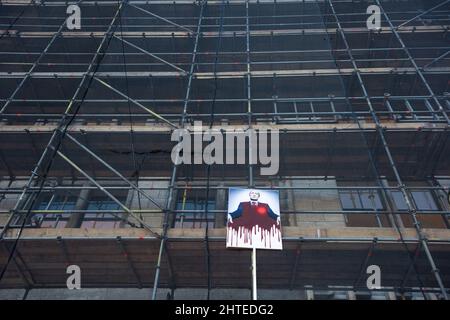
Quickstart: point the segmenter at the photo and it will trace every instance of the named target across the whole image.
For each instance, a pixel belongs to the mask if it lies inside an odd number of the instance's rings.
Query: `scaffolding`
[[[206,287],[208,300],[213,288],[250,287],[245,269],[250,260],[248,252],[226,252],[224,243],[225,191],[234,186],[278,190],[294,203],[311,192],[368,194],[369,205],[352,208],[303,208],[287,203],[282,210],[286,251],[263,253],[258,265],[263,287],[328,289],[334,287],[365,291],[363,279],[368,264],[378,263],[389,272],[383,291],[401,293],[419,291],[426,300],[429,292],[447,300],[450,285],[449,230],[450,205],[447,199],[450,182],[449,141],[450,87],[450,1],[253,0],[59,1],[1,0],[0,35],[0,176],[4,177],[0,190],[1,230],[0,287],[65,287],[64,271],[50,259],[64,265],[84,256],[89,262],[113,263],[118,255],[125,256],[123,272],[98,281],[99,269],[93,267],[87,286],[152,287],[152,299],[156,299],[159,286],[172,289],[184,287]],[[280,133],[280,169],[276,176],[259,175],[259,164],[234,165],[173,164],[171,135],[174,129],[193,129],[195,121],[202,121],[210,128],[278,129]],[[121,226],[108,231],[80,229],[83,218],[105,214]],[[66,8],[73,3],[81,7],[81,30],[68,30]],[[368,31],[366,8],[373,3],[381,9],[381,29]],[[85,194],[101,196],[114,204],[114,208],[91,208],[82,200]],[[51,208],[56,197],[78,197],[73,208]],[[46,227],[43,223],[50,215],[68,220],[64,229]],[[424,209],[413,196],[421,192],[432,195],[436,204]],[[184,227],[187,217],[198,216],[201,228]],[[39,266],[37,248],[50,258],[47,266]],[[101,245],[109,255],[98,261],[92,257]],[[347,227],[336,226],[328,217],[346,218]],[[281,267],[273,279],[264,264]],[[337,276],[332,276],[326,264],[337,262]],[[322,222],[303,229],[305,218]],[[145,261],[153,263],[155,272],[149,273]],[[184,264],[193,265],[192,273],[182,270]],[[210,198],[215,197],[215,208],[210,207]],[[238,272],[229,268],[235,260]],[[13,198],[14,205],[1,204]],[[193,252],[191,261],[183,252]],[[342,252],[342,258],[332,252]]]

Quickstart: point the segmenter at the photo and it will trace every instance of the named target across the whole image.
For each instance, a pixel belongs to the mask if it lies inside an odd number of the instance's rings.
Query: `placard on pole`
[[[256,254],[256,249],[263,249],[282,250],[282,242],[279,199],[279,191],[273,190],[230,188],[228,199],[228,216],[226,246],[228,248],[247,248],[252,249],[252,296],[253,300],[257,300]]]

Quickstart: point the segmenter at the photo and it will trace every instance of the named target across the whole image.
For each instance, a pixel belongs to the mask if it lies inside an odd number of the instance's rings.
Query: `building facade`
[[[447,299],[450,292],[450,233],[449,229],[450,147],[449,134],[450,112],[450,2],[442,0],[364,1],[338,0],[260,0],[50,1],[6,0],[0,4],[0,188],[0,298],[11,299],[115,299],[251,299],[251,251],[225,249],[228,188],[233,187],[279,190],[284,250],[259,250],[257,254],[258,298],[263,299]],[[276,174],[262,175],[261,164],[248,161],[248,140],[234,148],[247,154],[244,164],[173,163],[174,131],[180,128],[191,134],[200,120],[204,128],[278,132],[278,142],[269,146],[279,152]],[[82,290],[67,290],[67,266],[80,266]],[[379,266],[382,286],[374,290],[367,287],[369,266]]]

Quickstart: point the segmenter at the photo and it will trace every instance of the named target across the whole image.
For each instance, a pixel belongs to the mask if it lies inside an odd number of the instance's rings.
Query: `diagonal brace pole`
[[[46,147],[33,170],[31,175],[28,180],[11,213],[9,216],[5,226],[0,232],[0,240],[1,240],[15,217],[16,217],[16,213],[21,207],[25,207],[30,198],[34,193],[29,196],[27,196],[28,191],[35,180],[36,177],[41,178],[38,172],[44,164],[46,159],[49,155],[50,146],[56,143],[57,149],[71,121],[67,119],[69,113],[76,102],[76,98],[81,91],[87,79],[91,80],[90,74],[93,70],[95,75],[96,69],[92,70],[106,42],[109,47],[109,41],[111,37],[107,40],[113,28],[124,2],[121,2],[117,9],[115,14],[109,25],[109,26],[96,51],[89,64],[88,68],[84,74],[75,92],[70,100],[58,126],[60,128],[54,131]],[[61,138],[59,135],[60,131],[63,134]],[[35,199],[30,202],[34,204]],[[17,238],[18,240],[20,237],[20,233]],[[47,176],[45,172],[43,176]],[[53,158],[54,154],[50,156]]]
[[[56,153],[74,168],[84,176],[100,190],[106,194],[110,198],[115,202],[125,211],[131,216],[144,226],[144,227],[158,238],[162,237],[158,233],[154,231],[152,227],[150,226],[142,219],[115,197],[108,191],[83,170],[73,162],[66,156],[61,152],[57,149]]]
[[[164,208],[159,204],[149,195],[144,191],[130,181],[119,172],[110,165],[100,157],[88,148],[81,143],[71,135],[67,133],[66,132],[66,137],[67,137],[76,144],[88,153],[93,157],[104,165],[110,170],[118,176],[124,181],[133,189],[141,194],[150,201],[156,206],[160,209],[164,211]]]
[[[430,86],[427,80],[423,74],[421,69],[418,66],[409,50],[400,36],[397,30],[394,26],[386,12],[380,2],[380,0],[374,0],[383,13],[384,16],[389,25],[389,26],[401,47],[408,58],[408,59],[416,71],[417,76],[420,78],[423,84],[430,94],[435,103],[438,107],[440,112],[442,112],[443,117],[448,124],[450,124],[450,119],[447,114],[447,113],[442,106],[440,102],[437,98],[434,92]]]
[[[404,22],[396,27],[396,29],[398,29],[406,25],[420,17],[427,14],[440,7],[450,2],[450,0],[447,0],[429,9],[414,17]]]
[[[446,57],[446,56],[450,54],[450,50],[446,52],[435,59],[423,67],[423,69],[426,69],[435,63]]]
[[[170,66],[178,71],[180,71],[183,75],[187,75],[189,73],[187,72],[181,68],[180,68],[173,64],[146,50],[126,40],[121,37],[114,35],[115,38],[121,41],[138,50],[148,55],[165,64]]]
[[[158,119],[164,122],[174,128],[178,128],[178,126],[173,123],[160,115],[157,113],[146,107],[137,101],[133,99],[104,81],[94,76],[93,78],[97,81],[104,85],[106,87],[110,89],[124,98],[125,98],[134,104],[151,114]]]
[[[195,33],[194,31],[188,28],[178,24],[170,20],[160,16],[154,13],[137,6],[129,3],[126,3],[130,6],[141,11],[159,19],[167,23],[182,29],[189,32],[194,33]]]

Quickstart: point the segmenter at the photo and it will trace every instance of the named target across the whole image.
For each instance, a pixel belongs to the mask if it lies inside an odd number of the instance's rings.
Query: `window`
[[[423,191],[412,191],[410,194],[415,206],[418,211],[437,211],[439,210],[431,192],[427,190]],[[403,194],[399,191],[391,191],[391,196],[395,205],[397,210],[402,211],[407,211],[408,207],[404,198]]]
[[[390,222],[388,218],[385,214],[378,213],[385,209],[385,207],[378,191],[371,189],[359,189],[355,189],[339,190],[339,197],[343,211],[363,211],[363,213],[353,213],[345,214],[346,225],[350,227],[390,227]]]
[[[343,210],[384,210],[381,200],[377,191],[371,190],[344,190],[339,192],[340,199]]]
[[[84,215],[83,221],[81,225],[82,228],[91,228],[106,229],[119,228],[120,226],[122,212],[107,212],[95,213],[89,212]],[[99,198],[95,199],[90,199],[87,209],[87,211],[116,211],[121,209],[119,205],[115,202],[108,199],[104,199]]]
[[[43,228],[65,228],[76,207],[76,204],[78,197],[74,196],[70,196],[54,195],[56,196],[47,197],[36,206],[35,210],[41,210],[44,212],[35,214],[32,219],[32,224],[37,225]],[[93,198],[90,198],[84,215],[81,223],[81,227],[86,228],[101,228],[105,229],[118,228],[120,227],[122,212],[108,212],[108,210],[115,211],[121,209],[118,204],[108,198],[102,197],[97,197]],[[103,211],[97,213],[91,211]]]
[[[414,201],[417,209],[419,210],[428,211],[437,211],[439,210],[431,192],[429,191],[412,191],[411,194]]]
[[[207,223],[210,228],[214,228],[215,214],[210,210],[215,210],[215,201],[211,200],[207,202],[208,213],[206,218],[205,215],[205,210],[206,202],[203,200],[188,200],[184,201],[180,200],[177,204],[176,210],[184,210],[181,212],[177,212],[175,220],[174,227],[179,228],[205,228]],[[183,212],[185,211],[191,211],[192,212]]]
[[[391,191],[391,197],[394,204],[396,208],[396,210],[400,211],[404,211],[408,210],[408,207],[401,192],[399,191]]]
[[[440,209],[434,198],[432,191],[428,190],[415,190],[410,192],[412,202],[418,211],[417,216],[418,221],[420,222],[422,227],[427,228],[446,228],[447,225],[443,215],[439,213]],[[399,213],[405,227],[410,228],[414,227],[414,222],[411,216],[407,213],[408,207],[402,193],[399,191],[391,191],[391,197],[396,208],[396,210],[405,213]]]
[[[62,211],[69,211],[75,208],[76,201],[76,197],[68,196],[53,196],[46,199],[38,204],[35,210],[50,211],[48,212],[39,213],[33,216],[32,220],[33,224],[36,224],[43,228],[64,228],[66,225],[70,217],[70,213],[65,213]],[[52,211],[60,211],[58,212],[50,212]]]

